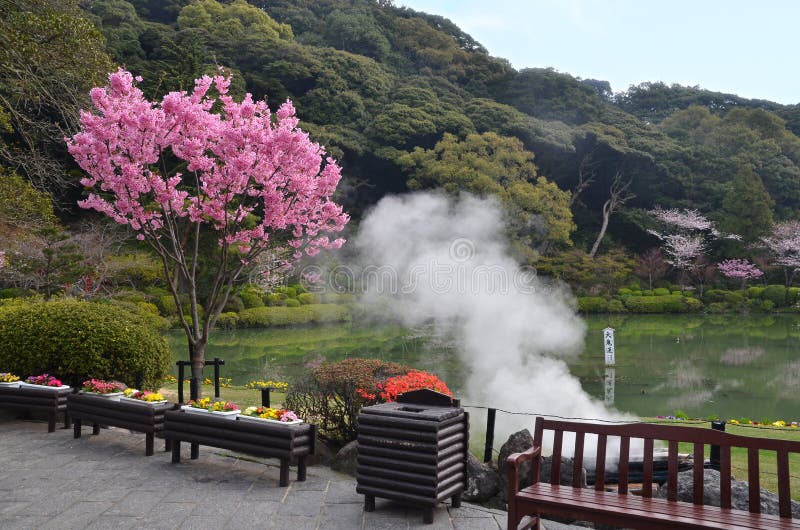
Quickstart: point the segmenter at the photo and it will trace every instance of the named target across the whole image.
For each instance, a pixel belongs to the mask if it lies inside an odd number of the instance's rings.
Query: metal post
[[[720,447],[717,445],[710,445],[710,465],[711,469],[720,470]],[[725,432],[725,421],[711,421],[711,428],[719,431]]]
[[[219,370],[219,367],[222,361],[217,357],[215,357],[213,362],[214,366],[214,380],[215,398],[219,399],[220,395]]]
[[[268,387],[266,388],[262,388],[261,391],[261,403],[263,407],[270,407],[270,390],[272,390]]]
[[[494,440],[494,434],[496,414],[496,408],[488,408],[486,433],[484,455],[484,462],[487,463],[492,460],[492,452]]]
[[[184,367],[189,363],[186,361],[177,361],[176,365],[178,368],[178,402],[182,405],[184,402],[184,374]]]

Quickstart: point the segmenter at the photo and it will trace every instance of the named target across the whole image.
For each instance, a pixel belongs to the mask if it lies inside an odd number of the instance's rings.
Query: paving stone
[[[298,515],[277,515],[272,517],[267,528],[278,530],[285,530],[289,529],[296,530],[316,530],[318,523],[318,517],[309,517]]]
[[[160,502],[164,495],[163,491],[158,490],[150,491],[141,491],[135,490],[130,492],[124,497],[114,504],[105,515],[142,516],[151,512],[156,504]]]
[[[472,518],[452,519],[452,525],[455,530],[501,530],[493,516],[486,518]]]
[[[141,517],[115,516],[110,516],[102,515],[85,528],[88,530],[124,530],[132,528],[141,528]]]
[[[60,512],[53,518],[45,524],[45,527],[72,528],[84,528],[93,522],[101,514],[113,506],[113,503],[109,501],[85,501],[75,503],[65,510]]]
[[[203,517],[191,516],[186,518],[178,528],[182,530],[205,530],[225,527],[228,521],[229,517],[223,516],[205,516]]]
[[[356,504],[363,505],[364,501],[364,495],[356,493],[356,486],[354,481],[349,481],[345,482],[341,481],[331,481],[325,495],[325,500],[326,504]]]
[[[31,516],[12,516],[3,520],[3,527],[12,530],[38,530],[44,528],[50,518],[46,516],[35,517]]]
[[[32,503],[21,501],[12,501],[8,502],[2,501],[0,504],[0,515],[4,517],[12,515],[24,508],[28,507]]]
[[[278,515],[293,515],[315,517],[319,514],[323,506],[324,493],[317,491],[290,491],[282,503],[278,511]]]

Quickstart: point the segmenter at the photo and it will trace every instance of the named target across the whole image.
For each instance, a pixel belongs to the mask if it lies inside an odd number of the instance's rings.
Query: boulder
[[[315,453],[306,459],[307,465],[312,466],[316,465],[331,466],[333,461],[335,458],[335,449],[333,449],[323,439],[322,441],[318,436],[315,442]]]
[[[498,468],[502,486],[500,498],[502,502],[507,502],[507,484],[506,459],[511,454],[524,451],[533,446],[533,440],[528,430],[525,429],[511,435],[508,440],[501,448],[498,458]],[[560,485],[572,485],[572,478],[573,458],[562,457],[560,469]],[[542,458],[539,480],[545,482],[550,482],[551,466],[551,457],[546,456]],[[530,463],[525,462],[520,468],[520,474],[519,487],[522,488],[530,484]],[[582,469],[581,483],[582,487],[586,487],[586,470]]]
[[[331,463],[331,468],[338,471],[345,473],[352,476],[356,476],[357,460],[357,441],[352,441],[342,447],[336,454]]]
[[[704,505],[720,506],[720,472],[707,468],[704,472]],[[731,502],[733,508],[745,511],[749,510],[748,494],[749,495],[748,483],[743,481],[731,480],[731,491],[732,495]],[[678,473],[677,492],[678,501],[692,502],[693,492],[693,470]],[[774,515],[778,515],[778,496],[762,488],[760,492],[761,506],[761,513]],[[654,492],[654,497],[667,498],[667,484],[665,483]],[[792,518],[800,518],[800,503],[793,501],[791,502]]]
[[[467,486],[462,496],[465,501],[482,503],[486,502],[498,493],[501,488],[501,482],[498,473],[490,466],[482,462],[469,452],[467,466]]]

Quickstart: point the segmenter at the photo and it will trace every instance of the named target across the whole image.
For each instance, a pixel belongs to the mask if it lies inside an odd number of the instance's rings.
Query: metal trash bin
[[[365,495],[365,511],[375,511],[375,496],[423,508],[423,523],[433,523],[433,510],[438,503],[450,498],[454,507],[460,506],[461,496],[467,484],[468,414],[459,406],[460,402],[444,394],[429,390],[418,390],[399,395],[397,402],[380,404],[363,408],[358,416],[357,459],[357,492]]]

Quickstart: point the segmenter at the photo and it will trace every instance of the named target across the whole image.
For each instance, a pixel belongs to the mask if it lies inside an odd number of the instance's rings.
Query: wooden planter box
[[[423,508],[423,522],[433,523],[433,510],[438,503],[450,498],[454,507],[460,506],[461,494],[466,488],[468,437],[468,414],[446,395],[428,390],[421,390],[400,394],[397,403],[386,403],[362,408],[358,418],[357,459],[357,492],[365,495],[365,511],[374,511],[376,496]]]
[[[73,388],[52,388],[27,385],[18,387],[8,386],[0,386],[0,407],[16,409],[25,413],[34,412],[42,412],[48,414],[48,432],[55,432],[56,418],[59,413],[63,413],[65,429],[70,427],[70,419],[67,409],[67,396],[73,392]]]
[[[190,414],[183,411],[170,411],[165,414],[164,436],[172,443],[172,463],[180,463],[180,442],[187,442],[191,444],[191,460],[199,457],[199,445],[203,445],[226,449],[255,456],[275,458],[280,459],[280,486],[288,486],[290,461],[297,459],[297,481],[306,480],[306,457],[315,453],[316,426],[308,424],[283,425],[233,420],[216,417],[212,414]]]
[[[82,421],[93,423],[93,435],[99,435],[101,425],[119,427],[146,434],[145,454],[150,457],[154,452],[154,437],[164,431],[164,413],[178,406],[171,403],[152,405],[144,403],[133,403],[129,401],[119,401],[87,393],[69,394],[67,401],[67,412],[74,422],[74,438],[81,438]],[[169,440],[165,440],[165,451],[170,449]]]

